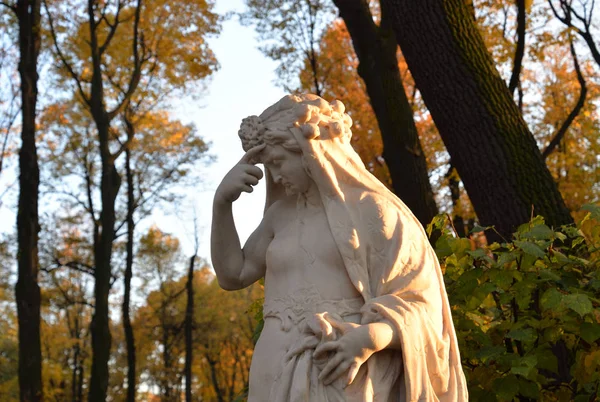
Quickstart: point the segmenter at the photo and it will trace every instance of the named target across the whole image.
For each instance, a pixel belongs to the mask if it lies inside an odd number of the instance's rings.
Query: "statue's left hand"
[[[328,362],[320,373],[319,378],[326,385],[330,384],[348,371],[346,385],[348,385],[352,383],[363,363],[374,353],[387,347],[393,338],[393,330],[390,325],[382,322],[362,325],[338,320],[326,314],[326,319],[332,326],[340,331],[342,335],[339,339],[323,343],[316,348],[313,355],[315,359],[320,359],[326,352],[333,352]]]

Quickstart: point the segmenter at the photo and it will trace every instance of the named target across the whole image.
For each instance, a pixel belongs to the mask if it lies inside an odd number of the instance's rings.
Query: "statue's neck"
[[[319,191],[315,183],[313,183],[306,192],[298,194],[297,203],[297,207],[305,209],[322,208],[322,203]]]

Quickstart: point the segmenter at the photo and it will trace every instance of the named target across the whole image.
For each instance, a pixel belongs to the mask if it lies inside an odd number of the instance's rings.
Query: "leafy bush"
[[[519,227],[512,240],[479,247],[472,239],[454,237],[448,225],[448,218],[443,215],[436,217],[428,227],[429,235],[436,229],[442,232],[435,247],[443,269],[471,400],[482,401],[540,400],[545,401],[599,401],[600,367],[600,272],[599,266],[600,225],[600,207],[587,204],[584,208],[588,213],[578,225],[564,226],[555,230],[546,225],[540,215]],[[476,227],[471,233],[494,229]]]

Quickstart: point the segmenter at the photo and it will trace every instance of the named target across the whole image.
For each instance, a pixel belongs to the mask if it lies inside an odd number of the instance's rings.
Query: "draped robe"
[[[384,350],[373,354],[361,368],[353,384],[343,390],[339,379],[330,386],[324,386],[316,377],[327,361],[315,362],[311,355],[317,345],[340,336],[329,324],[326,316],[317,312],[299,324],[297,342],[291,346],[281,366],[281,374],[271,388],[271,402],[306,401],[331,402],[337,401],[376,402],[422,401],[468,401],[468,395],[449,304],[438,260],[421,225],[404,203],[391,192],[368,171],[350,144],[350,132],[332,123],[328,128],[319,117],[324,101],[314,95],[302,95],[303,105],[292,105],[299,97],[289,96],[262,113],[261,118],[266,121],[281,113],[293,114],[296,124],[290,129],[301,148],[306,171],[317,185],[331,231],[344,263],[344,267],[351,281],[364,300],[359,312],[361,325],[385,320],[399,336],[401,350]],[[267,207],[285,193],[267,170]],[[334,101],[333,108],[341,109]]]

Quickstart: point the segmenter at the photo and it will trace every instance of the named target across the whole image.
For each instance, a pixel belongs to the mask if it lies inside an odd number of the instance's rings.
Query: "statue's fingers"
[[[340,346],[338,341],[329,341],[331,342],[327,342],[323,343],[316,348],[313,354],[314,358],[320,358],[321,355],[327,352],[334,351],[332,350],[337,350]]]
[[[260,179],[263,177],[263,173],[261,169],[258,167],[253,165],[247,164],[244,169],[246,173],[255,177],[258,179]]]
[[[328,385],[332,383],[337,379],[341,377],[348,369],[350,365],[350,363],[346,361],[342,361],[341,363],[337,365],[337,366],[323,381],[325,385]]]
[[[325,313],[324,317],[331,325],[333,327],[339,330],[343,333],[345,333],[349,330],[358,326],[360,326],[358,324],[347,322],[344,321],[339,319],[328,313]]]
[[[338,353],[331,358],[325,366],[321,372],[318,377],[320,381],[325,381],[325,379],[329,377],[330,373],[334,371],[340,364],[343,360],[343,356],[342,355]]]
[[[246,174],[243,179],[245,184],[251,185],[253,186],[258,184],[259,180],[256,176],[250,174]]]
[[[248,185],[244,185],[243,187],[242,185],[242,191],[249,193],[252,193],[254,190],[252,186]]]
[[[357,362],[353,362],[350,367],[347,378],[347,385],[353,384],[352,383],[356,377],[360,368],[360,364]]]
[[[241,163],[245,163],[254,164],[256,156],[266,147],[266,143],[263,143],[248,150],[243,156],[240,161]]]

